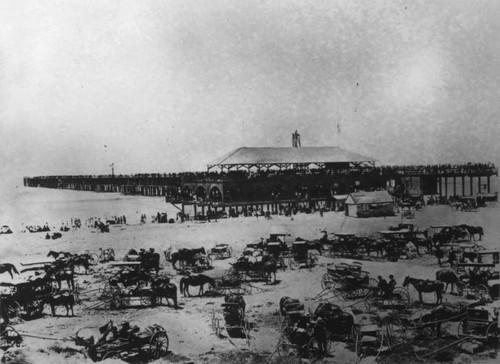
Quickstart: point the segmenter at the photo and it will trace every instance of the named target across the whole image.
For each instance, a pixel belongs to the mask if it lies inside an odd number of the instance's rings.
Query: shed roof
[[[303,164],[316,163],[338,163],[361,162],[375,162],[374,158],[365,156],[337,147],[305,147],[301,148],[283,147],[240,147],[211,162],[210,165],[228,165],[261,164],[274,164],[299,163]]]
[[[371,204],[392,203],[394,198],[386,191],[371,191],[369,192],[356,192],[350,194],[346,201],[347,204]]]

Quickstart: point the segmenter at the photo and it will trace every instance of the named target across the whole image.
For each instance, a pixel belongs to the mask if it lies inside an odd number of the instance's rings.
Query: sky
[[[62,174],[109,174],[113,162],[116,174],[203,170],[208,162],[240,146],[291,146],[291,132],[299,130],[303,146],[337,146],[375,158],[382,164],[451,163],[485,161],[499,162],[500,62],[500,2],[495,0],[405,1],[291,1],[195,1],[57,0],[33,1],[1,0],[0,5],[0,134],[1,178]]]

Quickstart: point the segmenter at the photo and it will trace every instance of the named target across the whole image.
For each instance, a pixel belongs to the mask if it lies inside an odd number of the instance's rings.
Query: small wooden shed
[[[345,202],[346,212],[346,216],[359,217],[370,217],[393,216],[395,215],[395,204],[392,196],[386,191],[371,191],[369,192],[356,192],[349,194]]]

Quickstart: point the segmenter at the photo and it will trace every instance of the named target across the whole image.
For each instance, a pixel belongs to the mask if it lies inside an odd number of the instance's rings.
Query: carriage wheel
[[[322,277],[321,286],[323,290],[328,289],[332,287],[334,282],[332,278],[329,273],[324,273],[324,274]]]
[[[154,301],[152,295],[141,295],[139,298],[141,305],[144,306],[148,307],[153,306]]]
[[[406,288],[400,287],[396,287],[393,291],[392,295],[394,299],[393,300],[403,305],[407,305],[410,304],[410,297],[409,293]]]
[[[498,339],[499,334],[498,323],[496,322],[492,322],[494,323],[489,324],[486,331],[485,335],[486,339]]]
[[[485,285],[481,284],[479,284],[473,288],[473,293],[476,299],[479,300],[485,300],[489,299],[489,293],[488,289]]]
[[[8,308],[8,313],[9,317],[16,317],[20,318],[24,313],[22,308],[18,301],[15,301],[11,302]]]
[[[99,258],[97,254],[89,254],[89,264],[92,265],[97,265],[99,262]]]
[[[463,296],[464,292],[466,286],[464,285],[466,284],[461,281],[457,281],[455,284],[455,286],[457,290],[458,295]]]
[[[120,352],[111,350],[109,350],[103,355],[102,360],[109,359],[121,359],[121,355]]]
[[[151,338],[150,343],[150,354],[153,358],[157,359],[164,356],[168,353],[169,341],[168,335],[165,331],[161,330],[155,333]]]
[[[109,280],[108,283],[107,281],[101,291],[101,297],[104,299],[110,299],[112,296],[113,290],[111,286],[110,285]]]
[[[0,332],[0,337],[4,338],[8,343],[12,343],[16,346],[19,347],[23,340],[22,336],[11,326],[6,326],[4,330],[5,331]]]
[[[369,278],[367,287],[375,288],[378,287],[378,283],[376,279],[372,278]]]
[[[371,311],[373,306],[374,306],[374,292],[370,292],[369,294],[365,296],[364,301],[365,308],[370,312]]]

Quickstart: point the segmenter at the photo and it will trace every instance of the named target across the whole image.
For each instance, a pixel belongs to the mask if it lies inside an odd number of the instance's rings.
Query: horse
[[[50,304],[52,315],[55,316],[56,314],[56,306],[64,306],[66,309],[66,316],[69,316],[69,309],[74,317],[74,314],[73,308],[75,304],[75,298],[73,294],[65,292],[61,292],[53,295],[48,298],[46,302]]]
[[[202,296],[203,292],[204,285],[208,283],[213,287],[215,287],[215,283],[214,279],[202,274],[194,275],[181,278],[180,283],[180,290],[183,295],[190,297],[189,290],[189,286],[198,286],[200,287],[199,291],[198,296]]]
[[[469,240],[474,242],[476,241],[475,234],[478,234],[479,236],[479,241],[481,241],[484,234],[483,228],[480,226],[470,226],[465,224],[463,224],[459,226],[466,230],[469,234]]]
[[[276,262],[271,256],[264,256],[264,260],[263,258],[261,269],[265,274],[266,278],[270,283],[272,276],[273,273],[274,275],[274,280],[271,282],[276,282],[277,263]]]
[[[148,252],[141,255],[140,259],[142,268],[148,270],[154,269],[157,276],[160,269],[160,254],[153,252]]]
[[[74,274],[72,270],[68,269],[61,269],[57,267],[54,267],[50,265],[47,265],[44,267],[45,271],[45,277],[48,279],[53,278],[57,283],[60,290],[63,282],[61,281],[65,280],[69,289],[74,291],[75,285],[74,278]]]
[[[89,254],[82,254],[80,255],[72,256],[69,261],[68,264],[69,267],[82,266],[85,270],[85,274],[87,274],[90,266],[90,259],[91,259]]]
[[[167,300],[167,305],[170,297],[173,301],[174,307],[176,308],[178,307],[177,296],[177,287],[175,284],[171,283],[169,277],[161,278],[156,278],[151,281],[151,286],[153,293],[153,300],[154,304],[161,304],[163,297]]]
[[[460,285],[461,287],[461,281],[460,279],[454,271],[450,269],[443,269],[436,272],[436,280],[439,281],[446,283],[446,285],[443,292],[446,292],[449,284],[451,284],[451,293],[453,293],[454,284],[455,285],[457,285],[457,290],[461,291]]]
[[[9,263],[3,263],[5,264],[0,264],[0,274],[5,273],[9,273],[11,277],[12,280],[13,278],[13,273],[16,274],[20,274],[14,265]]]
[[[442,303],[442,294],[444,290],[444,283],[440,281],[433,281],[413,278],[409,276],[404,279],[403,287],[407,287],[410,283],[416,289],[419,295],[419,299],[420,303],[423,303],[422,296],[423,291],[426,293],[435,292],[437,297],[436,304]]]
[[[170,262],[175,270],[179,269],[175,266],[176,262],[180,262],[180,268],[185,265],[193,265],[196,259],[196,255],[201,254],[206,255],[206,250],[202,247],[197,249],[181,249],[177,252],[171,253],[171,249],[164,252],[166,260]]]

